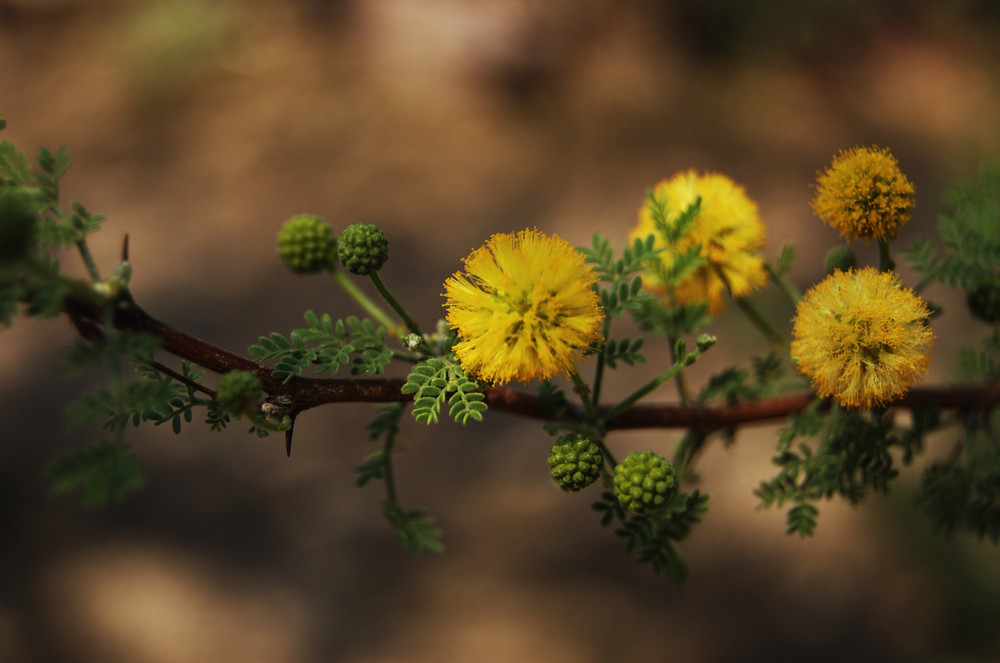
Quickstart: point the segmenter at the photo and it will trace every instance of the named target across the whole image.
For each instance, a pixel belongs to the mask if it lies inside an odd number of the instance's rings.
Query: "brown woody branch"
[[[127,293],[116,302],[112,320],[117,329],[150,334],[160,339],[162,349],[178,357],[220,374],[235,370],[250,371],[258,377],[270,398],[283,401],[294,414],[323,404],[353,402],[385,403],[409,400],[410,396],[400,393],[405,380],[396,378],[353,379],[349,378],[294,378],[285,383],[272,378],[270,368],[176,329],[150,316]],[[781,419],[806,408],[815,397],[813,393],[796,393],[730,406],[684,406],[668,404],[639,404],[627,409],[606,426],[610,429],[687,428],[714,430],[737,425]],[[914,409],[931,406],[968,411],[985,411],[1000,405],[1000,381],[976,385],[914,387],[903,397],[892,403],[893,407]],[[526,417],[549,420],[553,418],[534,394],[507,387],[492,387],[484,390],[486,402],[491,409]],[[99,303],[88,297],[70,296],[66,301],[65,310],[81,334],[88,337],[98,334],[103,326],[104,313]],[[571,404],[562,416],[583,420],[583,409]]]

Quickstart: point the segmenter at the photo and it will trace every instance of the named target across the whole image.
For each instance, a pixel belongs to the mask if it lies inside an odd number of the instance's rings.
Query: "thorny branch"
[[[114,304],[113,324],[117,329],[150,334],[160,339],[162,349],[178,357],[220,374],[235,370],[250,371],[259,378],[270,400],[282,402],[294,413],[331,403],[362,402],[383,403],[409,400],[410,396],[400,392],[405,380],[401,378],[293,378],[286,383],[272,378],[270,368],[176,329],[151,316],[138,306],[130,294],[125,291]],[[692,428],[709,431],[737,425],[781,419],[806,408],[815,397],[812,393],[795,393],[734,405],[706,406],[688,406],[668,404],[641,404],[632,406],[607,424],[607,429]],[[915,409],[931,406],[970,412],[990,410],[1000,402],[1000,381],[974,385],[936,386],[915,387],[891,406],[899,408]],[[530,418],[549,419],[554,418],[535,394],[507,387],[489,387],[484,389],[485,399],[491,409]],[[66,298],[65,311],[83,337],[99,334],[103,325],[104,315],[101,305],[90,297],[72,295]],[[561,416],[572,419],[584,417],[583,409],[570,403]]]

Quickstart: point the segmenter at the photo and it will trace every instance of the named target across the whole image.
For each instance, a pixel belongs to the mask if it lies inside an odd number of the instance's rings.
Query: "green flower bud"
[[[664,457],[651,451],[646,450],[629,454],[615,469],[613,484],[615,494],[623,507],[638,513],[651,513],[666,508],[677,493],[677,477],[675,469]]]
[[[717,336],[705,333],[698,336],[696,340],[696,346],[700,352],[704,352],[717,343]]]
[[[315,273],[334,268],[337,242],[332,228],[318,217],[304,214],[293,217],[283,225],[278,234],[278,253],[283,263],[292,271],[299,274]]]
[[[1000,321],[1000,276],[995,275],[980,283],[977,287],[969,291],[967,295],[967,305],[970,311],[975,317],[988,323],[995,323]]]
[[[219,380],[215,400],[221,408],[235,415],[246,413],[256,409],[262,395],[262,385],[260,381],[253,373],[246,371],[232,371],[223,375]]]
[[[346,270],[354,274],[364,276],[380,270],[388,257],[388,241],[384,233],[377,227],[371,224],[356,223],[349,226],[343,230],[338,240],[337,255]]]
[[[548,459],[552,477],[562,490],[570,492],[578,491],[594,483],[600,476],[603,459],[599,446],[583,434],[568,434],[560,437],[552,447]]]
[[[826,253],[824,265],[827,273],[832,275],[836,270],[846,272],[857,266],[857,259],[853,250],[846,246],[841,245],[833,248]]]

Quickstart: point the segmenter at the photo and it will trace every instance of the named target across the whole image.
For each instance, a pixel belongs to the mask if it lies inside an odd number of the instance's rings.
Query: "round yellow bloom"
[[[663,205],[663,220],[670,228],[675,228],[683,213],[700,197],[700,208],[692,227],[678,242],[671,243],[657,223],[657,215],[648,201],[639,212],[639,221],[629,237],[645,239],[652,233],[656,238],[654,246],[665,249],[643,278],[644,285],[651,290],[672,298],[672,304],[708,302],[710,314],[716,315],[724,309],[723,296],[728,289],[735,299],[744,296],[765,283],[766,277],[763,260],[758,253],[765,244],[765,229],[759,218],[757,206],[745,193],[743,188],[724,175],[713,173],[699,174],[691,169],[661,182],[654,189],[652,195],[658,205]],[[696,245],[700,247],[700,255],[708,261],[673,288],[673,293],[664,281],[677,257]]]
[[[816,194],[811,203],[815,214],[827,224],[838,230],[844,239],[887,240],[895,238],[903,225],[909,221],[915,189],[911,181],[901,172],[897,160],[888,150],[874,147],[858,147],[839,153],[829,168],[817,175]]]
[[[459,362],[467,372],[489,383],[500,384],[514,380],[524,382],[575,373],[584,353],[591,344],[603,340],[600,329],[604,318],[593,287],[597,277],[582,255],[558,236],[549,236],[537,231],[527,230],[515,234],[496,234],[464,260],[465,273],[456,273],[445,282],[447,322],[457,331],[458,341],[453,347]]]
[[[809,290],[797,306],[790,353],[800,372],[807,376],[820,397],[833,396],[845,407],[873,407],[894,399],[927,374],[934,335],[926,323],[929,313],[926,303],[910,290],[902,287],[895,275],[869,268],[858,271],[836,272]]]

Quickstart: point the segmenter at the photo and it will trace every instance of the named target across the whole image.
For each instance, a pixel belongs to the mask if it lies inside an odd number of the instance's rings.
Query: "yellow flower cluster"
[[[454,347],[459,362],[468,373],[490,383],[500,384],[514,380],[522,382],[575,373],[585,351],[593,344],[603,341],[601,326],[604,318],[593,287],[597,277],[582,255],[558,236],[549,236],[537,231],[526,230],[516,234],[496,234],[465,259],[465,273],[456,273],[445,282],[447,322],[457,331],[458,341]]]
[[[894,239],[910,218],[910,211],[914,204],[914,185],[901,171],[896,159],[889,150],[876,147],[857,147],[847,151],[841,151],[828,169],[818,175],[812,207],[817,216],[829,225],[838,230],[844,239],[883,240]]]
[[[857,271],[836,272],[808,291],[797,307],[790,353],[800,372],[807,376],[820,397],[833,396],[842,406],[869,408],[893,400],[926,375],[931,355],[933,334],[927,324],[929,309],[921,298],[900,285],[895,275],[868,268]]]
[[[651,192],[658,206],[662,204],[666,223],[675,227],[684,212],[700,198],[700,208],[693,225],[679,242],[670,243],[657,224],[654,212],[649,202],[640,210],[638,223],[631,233],[631,239],[644,239],[651,234],[656,236],[655,246],[662,249],[659,260],[643,277],[644,286],[673,300],[667,304],[708,302],[710,314],[717,315],[724,309],[724,295],[728,290],[734,298],[742,297],[764,284],[767,278],[760,252],[765,242],[764,227],[759,218],[757,206],[745,193],[743,188],[724,175],[713,173],[699,174],[691,169],[661,182]],[[677,257],[695,246],[700,246],[700,254],[707,262],[670,291],[662,276],[669,271]]]

